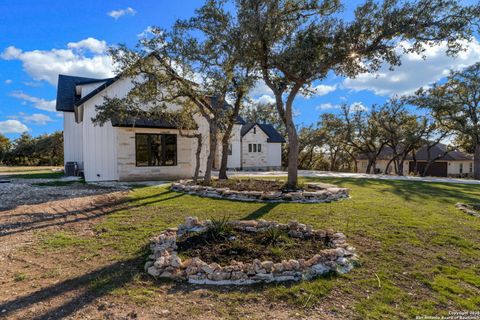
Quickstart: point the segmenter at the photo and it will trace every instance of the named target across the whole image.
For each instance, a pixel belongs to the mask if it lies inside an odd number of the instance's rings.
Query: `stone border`
[[[348,189],[339,187],[331,184],[319,183],[308,183],[307,186],[316,191],[302,191],[288,192],[272,191],[268,192],[256,191],[238,191],[227,188],[216,188],[207,186],[195,185],[191,185],[192,180],[182,180],[172,184],[171,191],[183,192],[204,197],[242,201],[259,202],[278,202],[309,203],[327,203],[350,197]]]
[[[476,217],[480,217],[480,210],[477,210],[473,207],[476,206],[480,207],[480,203],[478,204],[470,204],[458,203],[454,206],[458,209],[472,216]]]
[[[205,231],[211,223],[209,220],[201,222],[195,217],[187,217],[184,224],[176,228],[170,228],[153,238],[150,245],[152,253],[145,265],[145,271],[156,278],[166,278],[184,280],[194,284],[233,285],[243,285],[264,282],[298,281],[302,279],[310,279],[331,272],[342,274],[350,271],[358,260],[355,249],[346,243],[345,235],[341,233],[336,233],[332,230],[315,230],[310,226],[293,221],[288,224],[284,224],[262,220],[234,221],[229,222],[235,230],[246,232],[261,232],[271,228],[277,228],[288,231],[289,236],[296,238],[308,238],[314,236],[327,240],[329,249],[320,250],[315,256],[297,260],[291,259],[277,263],[255,259],[250,263],[239,262],[232,260],[231,265],[223,266],[216,263],[207,264],[198,257],[190,258],[183,261],[177,254],[176,239],[186,233]]]

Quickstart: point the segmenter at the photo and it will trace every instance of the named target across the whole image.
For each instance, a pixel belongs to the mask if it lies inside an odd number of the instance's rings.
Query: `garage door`
[[[447,162],[433,162],[435,163],[431,164],[427,172],[427,176],[446,177],[447,177],[447,173],[448,171],[447,166]],[[426,166],[426,162],[417,162],[417,166],[419,174],[420,173],[422,173]],[[411,173],[414,172],[414,162],[409,162],[409,170]]]

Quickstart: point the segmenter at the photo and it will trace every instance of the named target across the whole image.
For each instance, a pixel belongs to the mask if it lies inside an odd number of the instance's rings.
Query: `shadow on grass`
[[[480,199],[480,185],[461,184],[434,182],[407,181],[401,180],[362,179],[356,178],[339,178],[325,179],[305,178],[306,181],[326,180],[332,183],[342,186],[346,184],[367,188],[371,188],[373,192],[390,193],[399,196],[408,201],[413,201],[436,200],[441,199],[446,202],[455,203],[460,200],[469,201],[474,201]]]
[[[47,306],[49,301],[62,300],[61,304],[54,307],[32,317],[30,319],[35,320],[62,319],[72,315],[79,310],[93,303],[98,299],[110,293],[116,289],[124,287],[138,279],[145,281],[147,286],[157,286],[168,285],[167,294],[188,293],[206,289],[212,292],[231,292],[254,293],[280,286],[287,288],[300,284],[302,282],[289,281],[280,283],[260,283],[251,285],[231,286],[202,285],[190,284],[184,281],[175,282],[168,279],[155,280],[143,271],[143,265],[148,254],[145,248],[130,259],[119,261],[79,276],[49,286],[29,294],[15,298],[0,304],[0,310],[6,310],[0,314],[0,318],[12,318],[16,312],[26,311],[41,303]],[[337,276],[328,274],[323,277],[331,280]]]
[[[61,319],[70,315],[92,302],[96,299],[129,282],[140,272],[141,266],[145,260],[144,252],[140,252],[137,257],[124,261],[120,261],[85,274],[47,287],[27,295],[16,298],[0,305],[0,310],[5,310],[0,316],[6,319],[10,317],[14,312],[27,310],[35,306],[39,303],[54,299],[65,295],[74,296],[59,306],[47,311],[42,314],[38,314],[31,318],[36,320],[45,319]]]
[[[242,220],[256,220],[261,218],[267,214],[279,204],[280,203],[268,203],[263,206],[249,214],[243,218],[239,219]]]
[[[21,215],[29,217],[31,221],[0,224],[0,237],[35,230],[43,229],[49,227],[66,225],[83,221],[85,221],[109,215],[120,211],[136,209],[141,207],[155,204],[174,199],[184,196],[186,194],[176,194],[170,191],[167,191],[145,197],[135,199],[135,204],[131,205],[127,204],[132,201],[128,199],[113,203],[104,204],[96,206],[83,210],[71,210],[56,214],[45,214],[41,212],[35,213],[30,213],[26,215]],[[172,196],[144,202],[142,201],[167,195],[168,194],[172,194]]]

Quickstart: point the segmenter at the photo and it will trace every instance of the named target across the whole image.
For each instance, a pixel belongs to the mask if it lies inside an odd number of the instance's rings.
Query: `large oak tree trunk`
[[[218,129],[217,125],[213,119],[209,125],[210,127],[210,133],[209,142],[210,146],[209,155],[208,155],[206,168],[204,180],[207,184],[211,182],[212,170],[216,152],[217,144],[217,135]]]
[[[480,143],[477,143],[475,147],[474,160],[474,178],[478,180],[480,180]]]
[[[202,136],[203,135],[199,134],[197,136],[196,134],[197,143],[197,147],[195,157],[196,161],[195,165],[195,169],[194,173],[193,180],[195,184],[197,183],[200,169],[200,161],[202,146]]]
[[[220,168],[219,175],[219,179],[224,180],[228,179],[227,172],[228,156],[228,152],[230,141],[231,134],[233,127],[233,125],[229,125],[226,130],[223,136],[222,141],[222,152]]]
[[[289,143],[288,146],[288,176],[286,188],[293,190],[297,188],[298,180],[298,155],[299,151],[298,138],[296,130],[292,120],[291,122],[287,127],[287,134]]]
[[[373,164],[373,160],[369,159],[367,164],[366,171],[365,173],[370,174],[372,169]]]
[[[402,158],[398,163],[397,174],[399,176],[403,176],[404,174],[403,175],[404,167],[404,162]]]

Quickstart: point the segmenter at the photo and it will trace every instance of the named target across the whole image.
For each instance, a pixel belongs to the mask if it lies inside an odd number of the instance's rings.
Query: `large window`
[[[177,165],[177,136],[173,134],[136,134],[135,138],[136,140],[136,166],[142,167],[145,166],[173,166]]]

